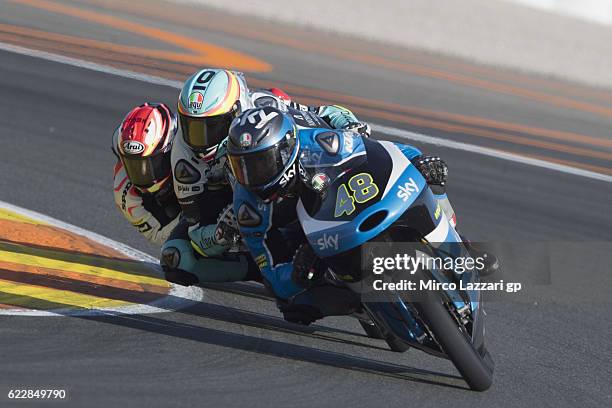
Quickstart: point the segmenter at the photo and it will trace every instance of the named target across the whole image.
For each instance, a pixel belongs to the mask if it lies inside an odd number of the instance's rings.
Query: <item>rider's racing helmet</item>
[[[115,132],[113,149],[119,157],[132,184],[143,191],[153,193],[159,190],[167,180],[171,180],[171,170],[170,153],[173,141],[177,131],[177,122],[176,117],[165,104],[153,104],[145,103],[130,111]]]
[[[297,129],[292,119],[275,107],[263,107],[248,110],[243,113],[232,122],[227,145],[227,155],[231,170],[236,181],[265,200],[273,199],[293,185],[297,177],[297,160],[299,148],[299,141],[297,137]]]
[[[195,153],[207,153],[227,137],[231,121],[244,109],[249,108],[248,90],[243,74],[223,69],[204,69],[197,72],[186,81],[180,93],[178,103],[178,109],[182,134],[185,142]]]

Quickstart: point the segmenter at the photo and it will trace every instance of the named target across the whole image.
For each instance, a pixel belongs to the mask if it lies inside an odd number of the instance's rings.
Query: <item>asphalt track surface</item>
[[[487,344],[496,364],[494,387],[485,393],[470,393],[450,363],[413,350],[401,355],[387,350],[384,343],[364,337],[355,320],[329,317],[309,329],[286,323],[258,290],[249,295],[205,289],[204,301],[183,310],[161,314],[91,317],[34,317],[0,316],[0,406],[10,406],[5,394],[12,388],[65,388],[69,401],[39,403],[61,406],[439,406],[611,406],[612,381],[611,320],[609,312],[609,245],[590,241],[610,241],[612,191],[609,183],[465,152],[416,143],[424,150],[444,156],[451,169],[449,195],[457,211],[462,231],[474,240],[521,241],[538,240],[588,242],[576,245],[592,257],[572,271],[580,274],[582,291],[577,297],[553,285],[543,288],[542,297],[522,302],[491,302],[488,306]],[[148,98],[174,105],[178,90],[3,51],[0,55],[0,199],[55,217],[156,255],[158,250],[150,246],[122,219],[112,203],[110,134],[126,110]],[[476,66],[472,69],[522,84],[529,82],[531,91],[546,87],[547,92],[581,104],[554,103],[373,65],[349,62],[341,57],[300,50],[202,27],[180,26],[173,19],[186,9],[167,12],[167,20],[130,16],[126,18],[170,30],[205,36],[210,42],[254,55],[273,66],[273,71],[248,74],[256,84],[270,84],[272,79],[304,92],[304,99],[316,99],[316,89],[387,101],[415,108],[483,118],[597,138],[589,152],[563,152],[552,149],[477,136],[468,129],[458,133],[447,121],[409,124],[389,115],[363,109],[361,116],[373,122],[445,138],[591,166],[605,174],[608,165],[612,105],[604,91]],[[170,46],[37,8],[4,2],[0,7],[0,23],[164,49]],[[155,74],[177,79],[195,68],[187,63],[171,69],[160,62]],[[355,44],[352,40],[321,37],[342,46],[397,53],[372,44]],[[469,63],[422,55],[424,62],[469,67]],[[289,32],[257,21],[244,21],[244,26]],[[116,62],[117,67],[149,72],[134,62]],[[116,10],[87,5],[90,10],[121,16]],[[550,138],[529,134],[523,137],[550,142]],[[109,55],[97,54],[88,59],[101,61]],[[562,143],[576,147],[578,137]],[[310,39],[323,41],[314,33],[305,33]],[[82,50],[60,50],[71,56]],[[593,300],[584,293],[599,294]],[[45,49],[46,43],[31,47]]]

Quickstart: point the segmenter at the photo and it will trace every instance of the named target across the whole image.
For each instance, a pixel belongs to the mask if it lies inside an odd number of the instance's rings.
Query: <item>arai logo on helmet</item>
[[[202,108],[203,100],[203,95],[199,92],[192,92],[189,96],[189,109],[198,111]]]
[[[124,141],[121,146],[123,151],[128,154],[137,154],[142,153],[145,149],[145,145],[142,143],[137,141],[127,140],[129,141]]]

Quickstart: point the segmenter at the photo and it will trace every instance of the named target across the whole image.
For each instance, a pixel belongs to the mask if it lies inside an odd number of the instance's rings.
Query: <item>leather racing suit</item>
[[[115,204],[126,220],[131,224],[152,244],[161,246],[168,238],[173,230],[178,225],[180,209],[178,201],[174,193],[171,183],[166,183],[161,189],[154,193],[142,192],[131,183],[120,160],[114,166],[113,189]]]
[[[171,156],[174,190],[182,211],[181,220],[162,248],[161,264],[169,281],[185,285],[207,282],[250,280],[260,280],[259,270],[250,256],[239,256],[231,253],[234,248],[231,237],[219,237],[219,223],[224,220],[232,220],[224,223],[236,224],[231,204],[233,194],[232,187],[228,181],[225,154],[225,141],[203,154],[194,153],[179,134],[173,145]],[[285,94],[278,89],[248,91],[244,82],[241,82],[245,97],[240,101],[244,110],[260,106],[270,106],[302,112],[298,115],[305,122],[339,129],[351,127],[363,132],[369,132],[369,127],[359,121],[351,111],[343,107],[332,105],[312,107],[295,103]],[[237,228],[235,237],[238,238]]]
[[[299,245],[306,241],[302,229],[297,220],[297,205],[302,191],[307,188],[302,177],[298,177],[297,186],[292,189],[292,193],[272,202],[265,202],[240,184],[235,184],[233,206],[240,232],[263,277],[264,283],[277,297],[279,308],[287,320],[307,324],[322,317],[332,315],[345,315],[360,311],[360,297],[348,289],[329,285],[321,285],[305,288],[297,283],[294,275],[293,260]],[[299,165],[301,175],[306,174],[304,162],[310,160],[318,161],[326,152],[316,140],[315,136],[323,131],[330,132],[324,129],[299,129],[298,134],[302,153]],[[335,131],[339,140],[340,151],[336,156],[338,161],[351,155],[353,146],[357,146],[359,135],[353,132],[345,132]],[[416,147],[389,142],[383,142],[395,145],[409,161],[417,161],[423,155]],[[455,217],[449,202],[446,207],[441,204],[448,201],[445,192],[435,195],[448,220]]]

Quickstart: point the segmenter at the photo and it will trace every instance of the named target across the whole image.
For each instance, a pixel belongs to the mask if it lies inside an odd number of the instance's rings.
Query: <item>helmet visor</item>
[[[142,188],[148,188],[167,177],[171,171],[170,152],[165,152],[153,156],[145,157],[133,156],[135,157],[121,156],[121,160],[123,163],[127,174],[131,182],[136,186]]]
[[[206,117],[192,117],[181,114],[180,117],[182,134],[185,141],[191,148],[197,151],[203,151],[220,143],[228,135],[230,125],[234,117],[234,112],[229,112],[221,115]]]
[[[229,163],[233,174],[239,183],[249,188],[256,188],[265,186],[276,178],[287,169],[286,167],[292,155],[292,151],[295,141],[294,139],[284,140],[268,149],[242,155],[238,155],[228,154]]]

